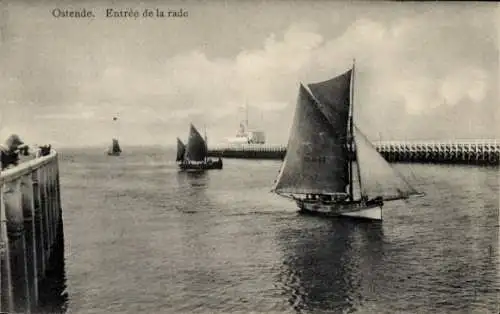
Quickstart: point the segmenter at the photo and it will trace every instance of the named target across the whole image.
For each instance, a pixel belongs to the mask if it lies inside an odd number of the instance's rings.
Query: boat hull
[[[311,214],[329,217],[335,217],[342,216],[380,221],[382,218],[382,211],[383,203],[368,203],[359,201],[359,202],[334,203],[334,202],[327,203],[319,201],[297,200],[297,204],[301,213]]]
[[[203,170],[222,169],[223,165],[222,161],[216,161],[214,162],[193,163],[186,162],[180,163],[178,165],[181,170],[188,171],[199,171]]]

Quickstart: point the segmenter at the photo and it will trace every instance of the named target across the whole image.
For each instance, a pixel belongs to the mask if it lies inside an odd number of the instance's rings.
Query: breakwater
[[[63,259],[58,253],[63,245],[62,236],[62,213],[60,195],[58,153],[52,150],[47,156],[40,157],[24,162],[13,168],[5,170],[0,173],[0,264],[0,311],[10,313],[28,313],[35,310],[39,303],[43,283],[47,273],[51,271],[54,258]]]
[[[495,139],[484,139],[482,140],[464,140],[442,141],[382,141],[372,143],[379,153],[389,162],[408,162],[431,163],[483,164],[487,164],[498,165],[500,158],[500,141]],[[257,159],[283,159],[286,154],[286,145],[254,144],[244,144],[242,145],[218,145],[209,148],[208,153],[212,157]]]

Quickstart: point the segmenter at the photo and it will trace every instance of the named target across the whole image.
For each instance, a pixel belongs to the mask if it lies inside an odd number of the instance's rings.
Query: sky
[[[248,106],[250,127],[264,130],[270,143],[283,144],[287,142],[300,82],[305,84],[327,80],[348,70],[355,60],[354,101],[356,123],[371,140],[500,138],[498,93],[499,67],[498,53],[500,10],[497,3],[376,2],[304,1],[244,1],[231,3],[221,1],[145,2],[80,1],[78,5],[60,1],[44,1],[39,4],[2,0],[0,4],[0,66],[0,142],[12,133],[18,133],[27,143],[50,144],[54,146],[108,146],[113,136],[118,136],[122,145],[176,145],[176,136],[186,141],[190,122],[207,133],[209,145],[223,142],[225,138],[234,136],[245,114],[244,105]],[[165,11],[182,9],[188,12],[187,18],[105,18],[105,11],[110,8],[117,10],[136,9],[140,14],[147,8]],[[50,12],[56,8],[93,10],[95,18],[55,18]]]

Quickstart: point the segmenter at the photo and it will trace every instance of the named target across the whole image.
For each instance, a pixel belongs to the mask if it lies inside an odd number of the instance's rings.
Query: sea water
[[[276,160],[224,160],[224,169],[195,173],[178,172],[175,162],[175,151],[162,148],[126,148],[120,157],[107,156],[104,149],[60,149],[60,162],[65,248],[64,266],[57,282],[64,296],[44,300],[46,308],[77,313],[344,313],[498,313],[500,291],[498,233],[499,187],[497,167],[395,164],[402,173],[415,173],[416,188],[426,193],[425,197],[406,202],[398,201],[385,204],[383,223],[340,219],[328,219],[299,215],[295,203],[269,193],[282,161]]]

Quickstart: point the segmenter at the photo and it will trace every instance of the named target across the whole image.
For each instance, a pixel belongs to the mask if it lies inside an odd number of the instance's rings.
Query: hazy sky
[[[269,142],[286,143],[300,82],[308,83],[326,80],[347,70],[356,57],[355,104],[358,126],[372,139],[426,139],[444,139],[481,137],[500,138],[498,90],[499,84],[498,39],[500,14],[497,3],[353,3],[329,1],[207,2],[172,2],[168,5],[147,1],[140,4],[120,2],[91,1],[72,6],[53,1],[37,5],[13,1],[1,1],[0,90],[0,141],[12,132],[17,132],[30,143],[51,143],[57,146],[106,145],[117,132],[123,146],[141,144],[175,145],[177,135],[186,140],[190,121],[202,130],[206,126],[210,144],[234,135],[245,113],[240,107],[249,103],[250,125],[266,131]],[[189,12],[186,18],[127,19],[105,17],[106,8],[137,9],[141,15],[144,8],[183,9]],[[63,9],[91,8],[96,16],[92,19],[56,18],[50,13],[55,7]],[[119,116],[119,125],[112,124],[113,114]]]

